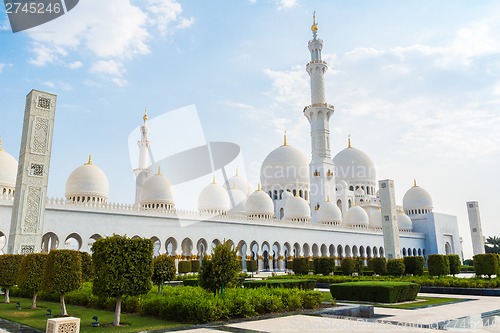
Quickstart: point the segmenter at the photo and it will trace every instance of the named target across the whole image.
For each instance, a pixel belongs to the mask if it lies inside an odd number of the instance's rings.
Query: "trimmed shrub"
[[[36,308],[36,302],[38,293],[41,289],[43,280],[43,276],[48,255],[45,253],[32,253],[27,255],[22,259],[20,267],[19,274],[17,280],[17,284],[20,288],[25,290],[29,292],[32,299],[32,303],[31,308],[34,309]]]
[[[341,259],[341,270],[343,275],[352,275],[352,274],[355,270],[355,263],[353,259],[351,258],[345,258]]]
[[[404,274],[411,274],[415,276],[419,276],[423,275],[424,271],[424,257],[422,256],[409,256],[403,258],[404,262],[405,270]]]
[[[358,258],[353,258],[354,264],[354,272],[356,272],[359,274],[357,275],[362,275],[363,273],[364,260],[360,257],[356,257]]]
[[[191,278],[183,280],[183,286],[198,286],[199,284],[198,278]]]
[[[191,272],[196,273],[199,271],[200,265],[200,261],[196,259],[195,260],[191,260]]]
[[[369,259],[368,263],[368,267],[369,267],[373,270],[375,274],[379,275],[383,275],[382,276],[387,274],[387,262],[385,257],[375,257],[377,258],[373,258]]]
[[[83,282],[82,279],[82,271],[81,256],[80,252],[71,250],[52,250],[48,255],[43,278],[42,287],[44,291],[60,294],[61,316],[67,316],[67,314],[64,297],[66,293],[80,288]]]
[[[450,269],[450,274],[454,276],[460,273],[461,263],[459,255],[453,254],[449,255],[447,255],[448,260]]]
[[[432,276],[438,276],[449,275],[450,273],[450,267],[448,259],[446,255],[434,254],[428,256],[428,265],[429,275]]]
[[[299,275],[306,274],[310,271],[309,263],[309,259],[307,258],[294,258],[293,261],[293,269],[294,273]]]
[[[204,257],[198,276],[199,281],[199,285],[205,289],[212,291],[216,296],[219,292],[223,292],[224,288],[234,287],[239,285],[238,278],[238,274],[240,270],[240,261],[238,260],[236,250],[231,249],[232,245],[233,244],[227,241],[216,246],[211,260],[206,257]]]
[[[401,277],[405,272],[405,265],[403,259],[389,259],[387,262],[387,274],[391,276],[397,277]]]
[[[473,257],[475,273],[478,276],[487,275],[490,279],[492,275],[499,274],[500,264],[500,257],[498,254],[494,254],[490,253],[491,254],[478,254]]]
[[[11,254],[4,254],[0,256],[0,286],[5,288],[4,303],[10,303],[9,293],[12,286],[16,285],[16,281],[18,277],[22,259],[23,259],[23,255]]]
[[[286,267],[288,270],[292,270],[293,272],[293,260],[287,260],[286,263]]]
[[[297,288],[307,290],[313,290],[316,284],[316,280],[312,280],[308,279],[309,280],[285,279],[281,279],[277,280],[261,280],[247,281],[243,282],[243,287],[248,288],[257,288],[261,287],[278,288]]]
[[[338,300],[367,301],[381,303],[392,303],[415,300],[420,289],[420,285],[414,283],[400,282],[365,281],[361,282],[349,282],[330,285],[330,291],[333,297]]]
[[[334,272],[335,264],[335,259],[333,258],[326,257],[322,257],[320,258],[315,258],[314,261],[314,273],[317,274],[321,274],[326,276],[329,275]]]
[[[158,256],[153,259],[153,269],[152,282],[158,286],[158,293],[160,293],[162,283],[175,279],[176,273],[175,263],[175,259],[167,254],[163,254]]]
[[[92,258],[90,254],[86,252],[80,252],[82,265],[82,280],[85,282],[91,281],[94,277],[94,273],[92,263]]]
[[[184,274],[189,273],[192,271],[192,266],[191,261],[182,260],[178,262],[178,271],[180,274]]]
[[[257,261],[255,260],[246,260],[246,265],[247,271],[252,273],[257,271]]]

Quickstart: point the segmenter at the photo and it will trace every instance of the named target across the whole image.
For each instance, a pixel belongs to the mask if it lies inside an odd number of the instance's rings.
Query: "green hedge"
[[[382,276],[387,274],[387,262],[385,257],[379,257],[375,258],[370,258],[368,261],[368,267],[373,270],[375,274],[379,275],[383,275]]]
[[[308,273],[311,269],[311,265],[308,258],[294,258],[293,263],[293,270],[295,274],[308,274]]]
[[[409,256],[403,258],[405,267],[405,274],[409,274],[417,276],[419,276],[423,275],[424,271],[424,257],[422,256]]]
[[[200,261],[198,260],[191,260],[191,272],[196,273],[199,271],[200,265]]]
[[[320,258],[315,258],[314,261],[314,273],[316,274],[329,275],[334,272],[335,266],[335,260],[334,258],[326,257],[322,257]]]
[[[494,274],[500,275],[500,254],[493,254],[478,254],[473,257],[475,273],[478,276],[486,275],[491,278],[491,275],[496,275]]]
[[[313,290],[316,284],[316,280],[305,279],[301,280],[293,279],[281,279],[279,280],[257,280],[247,281],[243,282],[243,287],[248,288],[257,288],[261,287],[278,288],[297,288],[307,290]]]
[[[198,278],[191,278],[183,280],[183,285],[186,286],[197,286],[199,285]]]
[[[454,276],[460,273],[461,263],[459,255],[453,254],[449,255],[447,255],[448,260],[450,269],[450,274]]]
[[[389,259],[387,262],[387,274],[391,276],[397,277],[401,277],[404,274],[405,270],[405,265],[403,259]]]
[[[343,275],[352,275],[353,272],[355,272],[356,264],[353,258],[342,258],[340,264],[341,270]]]
[[[188,261],[182,260],[178,262],[178,273],[183,273],[183,274],[192,272],[192,265],[190,260]]]
[[[420,289],[420,285],[414,283],[398,282],[362,281],[364,282],[349,282],[337,284],[332,284],[330,287],[330,291],[334,299],[339,300],[364,301],[383,303],[392,303],[415,300]]]
[[[428,265],[429,275],[432,276],[438,276],[449,275],[450,273],[450,267],[449,263],[448,258],[446,255],[434,254],[428,256]]]

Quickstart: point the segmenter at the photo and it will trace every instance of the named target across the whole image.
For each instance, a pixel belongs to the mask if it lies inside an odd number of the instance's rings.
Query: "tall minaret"
[[[472,243],[473,247],[473,255],[480,254],[485,254],[485,243],[483,235],[478,203],[477,201],[470,201],[472,202],[467,202],[467,206],[469,221],[471,236]]]
[[[136,177],[136,194],[135,203],[138,204],[140,199],[140,194],[142,186],[149,177],[151,175],[151,171],[148,167],[148,157],[151,147],[151,143],[148,138],[149,127],[148,129],[147,124],[148,119],[147,110],[144,110],[143,123],[141,127],[141,139],[138,143],[139,149],[139,156],[138,167],[135,169],[133,171]]]
[[[334,107],[326,103],[325,93],[324,78],[325,73],[328,67],[326,62],[321,59],[321,53],[323,41],[317,37],[318,26],[314,14],[311,28],[313,35],[313,39],[309,41],[308,45],[311,55],[311,60],[306,66],[306,70],[310,76],[311,88],[311,105],[304,107],[304,113],[311,125],[311,135],[312,157],[310,168],[311,190],[310,201],[312,216],[312,222],[316,223],[316,212],[320,205],[329,197],[331,201],[336,202],[334,167],[331,159],[330,144],[329,120],[334,111]]]

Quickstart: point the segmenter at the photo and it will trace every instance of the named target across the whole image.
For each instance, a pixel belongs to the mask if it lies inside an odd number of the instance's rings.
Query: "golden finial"
[[[330,197],[328,194],[326,202],[330,202]]]
[[[348,148],[349,148],[353,147],[351,145],[351,138],[349,133],[348,138]]]
[[[92,163],[92,156],[90,153],[88,156],[88,163],[87,161],[86,165],[91,165]]]
[[[258,183],[258,189],[256,190],[261,191],[261,185],[262,184]]]
[[[318,26],[316,21],[315,10],[313,13],[313,26],[312,24],[311,29],[313,32],[318,31]]]
[[[161,175],[161,166],[158,166],[157,175]]]
[[[216,184],[216,179],[215,174],[212,179],[212,184]]]
[[[147,106],[144,111],[144,114],[143,119],[145,123],[148,119],[147,110]]]
[[[415,178],[414,181],[413,186],[416,187],[417,187],[417,183]]]
[[[358,201],[354,200],[354,206],[357,206],[357,202]]]
[[[0,151],[4,151],[3,146],[3,142],[1,136],[0,138]]]
[[[284,132],[284,144],[282,145],[286,146],[287,144],[287,138],[286,129]]]
[[[236,166],[236,176],[239,176],[239,173],[238,166]]]

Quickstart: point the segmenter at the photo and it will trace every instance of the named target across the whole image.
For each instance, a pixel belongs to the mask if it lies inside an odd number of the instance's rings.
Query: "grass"
[[[160,320],[155,318],[122,313],[121,320],[126,326],[115,327],[110,325],[113,321],[114,317],[114,313],[112,312],[71,305],[66,304],[67,308],[68,314],[81,319],[80,328],[80,332],[95,332],[112,333],[117,332],[121,333],[145,331],[159,329],[163,329],[186,326],[178,323]],[[37,302],[37,309],[30,309],[31,303],[31,299],[11,297],[11,304],[0,303],[0,317],[5,319],[23,324],[45,332],[47,319],[46,317],[47,309],[52,309],[52,314],[57,315],[60,310],[59,303],[40,301]],[[99,319],[100,327],[92,327],[92,317],[97,315]],[[16,302],[21,303],[21,309],[16,309]]]
[[[365,303],[379,307],[401,309],[416,309],[424,307],[436,306],[456,303],[459,302],[466,301],[466,299],[457,298],[435,297],[424,297],[418,296],[417,301],[413,302],[407,302],[392,304],[371,303],[363,302],[359,302],[341,301],[344,303],[354,303],[358,304],[361,303],[365,304]],[[322,301],[325,302],[334,302],[333,298],[330,292],[322,292],[323,296]]]

